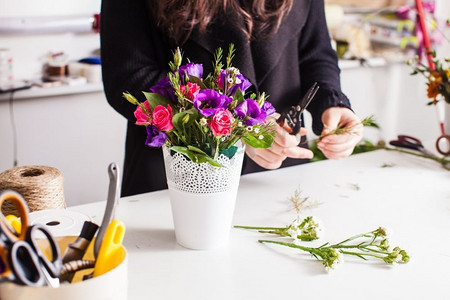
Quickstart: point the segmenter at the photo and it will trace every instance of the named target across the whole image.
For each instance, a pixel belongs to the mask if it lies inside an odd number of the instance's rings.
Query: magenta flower
[[[151,107],[148,101],[145,101],[141,104],[145,107],[145,111],[139,104],[137,107],[134,113],[134,115],[136,118],[136,124],[139,125],[148,125],[152,123]]]
[[[195,97],[200,91],[200,86],[194,83],[189,82],[185,85],[181,85],[180,88],[181,93],[190,100],[192,101]]]
[[[259,107],[258,103],[255,100],[251,99],[246,99],[237,106],[234,111],[239,118],[243,120],[246,125],[251,126],[258,124],[263,124],[266,117],[267,117],[267,113]]]
[[[169,131],[173,129],[172,118],[172,109],[170,105],[167,106],[167,108],[161,105],[157,105],[154,109],[153,114],[153,125],[155,125],[159,130],[164,131]]]
[[[214,115],[218,109],[223,108],[227,108],[228,105],[233,99],[225,95],[221,94],[216,91],[210,89],[206,89],[200,91],[194,99],[193,102],[194,107],[204,116],[208,117]]]
[[[167,139],[167,135],[163,132],[158,130],[156,126],[152,125],[150,125],[146,127],[147,134],[147,138],[144,144],[150,147],[159,147],[163,145]]]
[[[233,123],[234,119],[232,113],[228,110],[223,108],[219,108],[216,112],[211,121],[208,121],[208,125],[209,125],[212,131],[214,136],[223,136],[221,135],[229,136],[231,133],[231,124]]]

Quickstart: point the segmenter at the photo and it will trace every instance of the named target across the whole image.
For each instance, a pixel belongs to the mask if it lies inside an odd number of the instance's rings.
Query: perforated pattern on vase
[[[227,191],[238,184],[240,176],[244,152],[244,148],[240,146],[235,155],[230,159],[224,155],[219,155],[218,162],[224,167],[215,167],[208,163],[203,163],[199,164],[191,161],[183,155],[179,153],[174,153],[170,156],[170,151],[165,147],[163,147],[164,160],[167,180],[170,185],[181,191],[200,194],[205,194],[223,192]]]

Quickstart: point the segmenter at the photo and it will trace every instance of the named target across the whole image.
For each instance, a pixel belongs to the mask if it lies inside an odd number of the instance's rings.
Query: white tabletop
[[[259,244],[258,239],[275,237],[240,229],[232,229],[229,245],[217,250],[199,251],[185,249],[176,243],[167,191],[155,192],[121,199],[115,215],[126,223],[125,245],[129,253],[129,299],[366,299],[450,299],[449,283],[450,279],[450,173],[433,161],[394,152],[380,151],[355,155],[343,160],[317,162],[294,167],[242,176],[239,189],[233,225],[286,226],[296,217],[288,199],[298,187],[312,201],[319,203],[316,207],[303,212],[304,216],[312,215],[321,219],[324,226],[323,237],[310,245],[318,246],[328,241],[334,243],[356,234],[367,232],[382,226],[388,227],[393,231],[392,244],[407,250],[411,257],[410,263],[393,266],[376,261],[364,262],[357,258],[345,257],[345,263],[330,273],[326,272],[321,263],[306,253],[277,245]],[[99,202],[70,208],[87,214],[100,223],[106,202]]]

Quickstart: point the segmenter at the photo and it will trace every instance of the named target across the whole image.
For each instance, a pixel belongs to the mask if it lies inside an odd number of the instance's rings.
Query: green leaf
[[[189,150],[200,154],[207,155],[204,151],[194,146],[190,145],[187,146],[187,147]]]
[[[195,76],[191,75],[189,75],[189,81],[193,83],[195,83],[200,86],[201,89],[207,89],[207,87],[203,81],[199,78]]]
[[[243,137],[243,141],[250,146],[254,148],[268,148],[272,145],[273,141],[273,136],[271,135],[264,135],[262,140],[253,136],[245,136]]]
[[[191,108],[191,109],[183,111],[184,112],[177,113],[173,115],[172,122],[174,126],[178,131],[183,132],[184,132],[186,128],[190,127],[198,118],[198,112],[195,108]]]
[[[241,88],[238,88],[235,93],[233,98],[236,102],[236,106],[243,102],[244,100],[244,95],[240,89]]]
[[[168,99],[161,95],[156,93],[143,92],[143,93],[148,101],[152,110],[153,111],[156,106],[161,105],[165,107],[166,107],[170,104],[172,104],[172,102]]]
[[[171,150],[182,154],[189,158],[192,161],[199,164],[202,163],[208,163],[216,167],[222,167],[222,165],[204,153],[204,152],[197,148],[192,146],[187,146],[192,149],[191,151],[188,147],[179,146],[173,146],[172,145]],[[192,151],[195,149],[195,151],[199,151],[203,153],[200,153]]]
[[[373,116],[369,116],[371,117],[364,118],[361,122],[362,125],[368,127],[380,128],[379,126],[374,119],[374,117]]]

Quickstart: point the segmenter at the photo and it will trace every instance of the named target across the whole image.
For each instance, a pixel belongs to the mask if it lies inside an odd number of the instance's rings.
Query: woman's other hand
[[[330,107],[324,111],[321,118],[324,125],[324,128],[322,132],[322,138],[318,143],[318,147],[328,159],[339,159],[347,157],[352,154],[355,147],[362,138],[363,134],[363,126],[360,120],[350,109],[342,107]],[[349,129],[348,133],[340,134],[334,134],[328,135],[330,132],[339,127]]]

